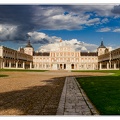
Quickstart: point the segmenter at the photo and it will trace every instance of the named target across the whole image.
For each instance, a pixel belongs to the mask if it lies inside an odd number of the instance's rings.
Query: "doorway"
[[[74,64],[71,64],[71,69],[74,69]]]
[[[64,64],[64,69],[66,69],[66,64]]]
[[[62,64],[60,64],[60,69],[62,69]]]

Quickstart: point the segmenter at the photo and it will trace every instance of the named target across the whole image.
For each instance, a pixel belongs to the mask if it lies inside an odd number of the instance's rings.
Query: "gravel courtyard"
[[[7,77],[0,77],[0,115],[55,115],[56,113],[59,102],[61,95],[65,79],[66,76],[81,76],[79,77],[88,76],[107,75],[104,73],[93,73],[87,72],[89,73],[83,72],[84,73],[79,72],[59,71],[48,71],[46,72],[0,72],[0,74],[10,75]]]

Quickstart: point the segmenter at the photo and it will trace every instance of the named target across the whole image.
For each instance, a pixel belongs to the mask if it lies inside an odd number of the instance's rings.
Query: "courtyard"
[[[0,74],[1,75],[0,80],[0,115],[56,115],[57,110],[60,99],[64,84],[66,76],[82,77],[87,76],[103,76],[107,74],[105,73],[100,73],[84,72],[80,72],[60,71],[52,71],[38,72],[30,71],[32,72],[12,71],[1,71]]]

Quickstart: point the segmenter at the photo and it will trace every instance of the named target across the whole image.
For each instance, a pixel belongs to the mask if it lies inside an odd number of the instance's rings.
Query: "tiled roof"
[[[81,54],[80,52],[81,56],[98,56],[98,53],[96,52],[81,52]]]
[[[34,52],[34,54],[32,55],[37,56],[50,56],[50,53],[48,52]]]

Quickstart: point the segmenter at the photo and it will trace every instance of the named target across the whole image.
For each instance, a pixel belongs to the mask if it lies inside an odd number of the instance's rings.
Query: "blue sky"
[[[80,5],[0,5],[0,44],[9,47],[16,49],[19,47],[24,47],[29,39],[30,39],[32,44],[36,51],[37,50],[50,48],[57,47],[53,45],[59,44],[60,39],[61,39],[67,43],[72,44],[74,48],[80,50],[84,48],[84,50],[91,51],[95,51],[95,50],[100,44],[101,40],[103,40],[105,45],[108,47],[116,48],[120,47],[120,5],[118,4],[104,4],[100,5],[96,4],[92,5],[82,5],[78,4]]]

